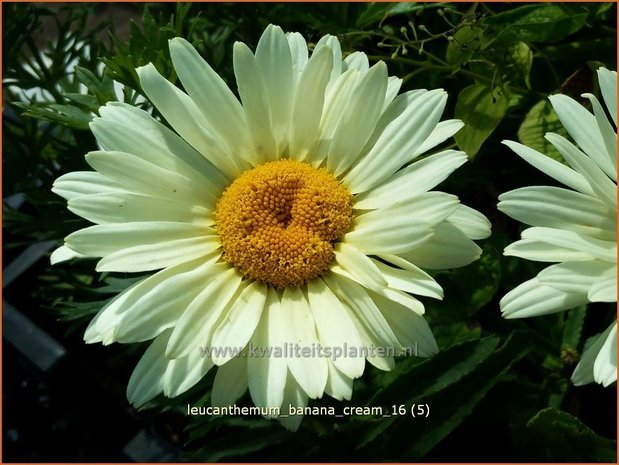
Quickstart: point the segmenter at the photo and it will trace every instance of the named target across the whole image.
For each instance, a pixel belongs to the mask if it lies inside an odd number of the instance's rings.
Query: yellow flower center
[[[285,159],[263,164],[245,172],[225,190],[218,202],[215,213],[216,225],[223,247],[223,259],[235,265],[246,277],[256,279],[279,288],[300,286],[324,273],[334,258],[333,244],[350,226],[352,215],[352,205],[350,192],[324,169],[316,169],[305,163]]]

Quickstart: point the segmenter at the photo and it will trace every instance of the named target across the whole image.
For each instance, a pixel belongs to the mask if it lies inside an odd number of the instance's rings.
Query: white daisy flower
[[[563,125],[578,146],[553,132],[544,136],[564,157],[569,167],[519,143],[508,141],[503,142],[530,164],[544,172],[569,188],[543,186],[525,187],[502,194],[497,208],[513,218],[531,226],[522,232],[522,239],[511,244],[505,250],[504,254],[536,261],[558,263],[545,268],[534,278],[523,283],[505,295],[500,304],[505,318],[521,318],[558,312],[591,302],[617,302],[617,296],[617,98],[617,73],[601,68],[598,75],[602,96],[613,122],[608,119],[599,101],[591,94],[582,95],[592,103],[593,115],[574,100],[564,95],[554,95],[549,98]],[[616,380],[616,323],[613,323],[584,354],[572,377],[574,384],[584,384],[593,380],[606,386]]]
[[[114,102],[104,106],[90,126],[102,149],[85,156],[95,171],[68,173],[57,180],[53,190],[67,199],[69,209],[97,225],[72,233],[52,256],[53,263],[75,257],[101,257],[97,271],[157,272],[126,290],[98,313],[84,334],[87,343],[128,343],[155,339],[137,366],[128,386],[128,399],[139,407],[161,393],[172,398],[192,387],[214,366],[218,366],[212,394],[214,406],[232,405],[248,389],[256,406],[273,408],[302,407],[325,393],[337,399],[350,399],[353,380],[364,373],[365,360],[384,371],[394,367],[394,356],[412,347],[420,357],[434,354],[438,347],[423,316],[424,306],[412,294],[442,299],[442,288],[422,268],[436,269],[463,266],[477,259],[481,251],[472,239],[483,239],[491,233],[485,216],[461,204],[456,196],[430,190],[466,161],[465,153],[448,149],[415,161],[462,128],[460,120],[439,121],[448,97],[443,90],[414,90],[397,96],[402,80],[389,76],[383,61],[369,67],[367,55],[357,52],[343,59],[338,39],[327,35],[317,43],[310,58],[304,37],[271,25],[264,31],[254,55],[243,42],[234,45],[234,70],[241,102],[188,42],[179,38],[169,41],[172,61],[185,92],[168,82],[151,64],[137,70],[144,91],[174,132],[140,109]],[[311,357],[285,350],[287,345],[316,350]],[[282,419],[291,430],[299,426],[300,415]]]

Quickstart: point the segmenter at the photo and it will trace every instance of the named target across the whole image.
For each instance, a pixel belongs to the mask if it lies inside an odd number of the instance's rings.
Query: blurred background
[[[554,183],[499,144],[502,139],[518,140],[560,160],[542,137],[547,131],[564,131],[545,97],[558,91],[578,98],[584,92],[599,93],[594,71],[600,66],[616,69],[616,3],[523,4],[493,3],[334,3],[59,4],[2,3],[3,49],[2,193],[3,201],[3,462],[246,461],[497,461],[616,461],[617,385],[573,387],[568,380],[588,339],[602,331],[616,316],[616,305],[600,304],[528,320],[503,320],[498,309],[499,299],[509,290],[541,269],[540,265],[502,256],[503,247],[519,237],[520,225],[496,211],[497,195],[518,186]],[[137,280],[136,275],[94,272],[94,261],[84,260],[50,267],[49,255],[67,234],[88,224],[68,211],[64,201],[49,191],[54,180],[65,172],[88,169],[83,155],[97,146],[87,126],[102,104],[115,99],[138,105],[159,116],[143,97],[134,68],[152,62],[171,82],[177,82],[166,47],[169,37],[185,36],[234,90],[231,49],[235,40],[244,41],[253,49],[269,22],[303,34],[311,47],[324,34],[338,35],[344,52],[364,51],[372,61],[385,60],[391,73],[404,79],[402,90],[443,87],[450,95],[444,118],[462,118],[468,126],[444,147],[457,145],[471,160],[439,187],[490,218],[494,235],[480,244],[485,250],[481,260],[463,269],[435,273],[447,296],[443,302],[423,301],[442,353],[429,360],[401,359],[389,374],[370,367],[355,384],[353,399],[345,405],[406,405],[423,402],[432,406],[429,419],[305,417],[298,433],[287,432],[277,423],[254,417],[186,418],[186,404],[207,405],[214,372],[178,399],[159,398],[139,413],[129,406],[124,393],[129,377],[145,345],[85,345],[81,337],[90,318],[113,296]],[[324,398],[311,405],[344,405]],[[240,404],[252,404],[247,394]]]

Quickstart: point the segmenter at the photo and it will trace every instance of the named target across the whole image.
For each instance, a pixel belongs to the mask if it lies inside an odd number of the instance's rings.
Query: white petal
[[[600,68],[597,72],[599,83],[604,101],[615,124],[617,126],[617,71],[610,71],[604,68]]]
[[[287,327],[288,334],[287,341],[302,350],[306,348],[312,349],[319,345],[314,320],[307,301],[301,289],[288,287],[283,291],[282,302],[284,320],[283,324]],[[288,367],[291,373],[303,391],[311,398],[321,398],[327,381],[328,372],[327,363],[325,357],[313,357],[299,356],[295,355],[287,358]]]
[[[325,389],[325,393],[337,400],[350,400],[352,396],[353,384],[353,380],[338,369],[334,363],[328,360],[329,375]]]
[[[397,265],[405,265],[405,269],[400,269],[392,267],[373,259],[372,260],[388,283],[388,287],[415,294],[442,299],[443,295],[442,287],[429,275],[422,270],[411,263],[396,256],[387,254],[380,257]]]
[[[206,346],[211,344],[212,335],[219,323],[222,314],[229,303],[234,301],[235,294],[238,294],[242,276],[235,268],[229,268],[213,278],[203,282],[208,283],[187,308],[175,325],[166,350],[166,357],[171,358],[179,358],[198,348],[201,345]]]
[[[455,120],[447,120],[439,122],[424,142],[416,149],[415,154],[417,156],[423,154],[437,146],[457,133],[465,125],[462,121],[453,119]]]
[[[570,231],[544,227],[532,227],[523,231],[521,235],[522,239],[530,239],[548,243],[556,246],[581,252],[591,255],[593,257],[610,262],[615,262],[617,253],[617,244],[613,241],[605,241],[589,237]]]
[[[590,260],[596,258],[587,253],[580,251],[537,240],[529,239],[522,239],[507,246],[504,251],[504,255],[520,257],[528,260],[546,262],[578,261],[585,260]]]
[[[604,277],[600,279],[591,286],[588,293],[588,299],[592,302],[617,302],[617,269],[616,264],[613,264],[611,271]]]
[[[491,235],[491,223],[485,216],[476,210],[464,205],[458,205],[455,211],[448,217],[447,221],[453,225],[466,235],[467,238],[477,240],[485,239]]]
[[[377,342],[379,347],[394,347],[399,348],[400,344],[392,329],[366,291],[363,287],[351,280],[337,274],[331,273],[324,276],[324,280],[334,293],[339,297],[340,301],[345,302],[352,311],[350,314],[359,331],[363,327],[367,333],[371,335],[373,341]]]
[[[175,267],[168,268],[131,287],[106,307],[97,321],[96,326],[97,331],[103,336],[103,342],[107,344],[106,337],[110,333],[115,336],[115,340],[122,343],[143,341],[153,338],[166,329],[176,325],[178,320],[201,290],[205,281],[212,278],[216,273],[222,271],[222,266],[212,266],[214,262],[210,261],[202,264],[192,263]]]
[[[272,128],[276,144],[276,155],[280,154],[287,148],[289,127],[292,109],[293,93],[293,79],[292,57],[289,44],[283,31],[279,26],[268,25],[260,39],[256,49],[256,61],[266,87],[269,106],[271,110]]]
[[[362,344],[357,330],[347,311],[340,301],[325,284],[322,279],[316,279],[308,282],[307,289],[310,308],[315,322],[320,343],[324,347],[343,348],[344,344],[359,348]],[[349,378],[358,378],[363,374],[365,362],[363,357],[339,357],[332,361],[338,369]],[[332,375],[334,368],[329,370],[329,378],[336,375]]]
[[[127,190],[156,197],[160,197],[192,204],[193,205],[202,205],[213,210],[221,191],[205,184],[195,178],[189,178],[178,172],[167,169],[146,161],[129,153],[110,151],[99,151],[86,154],[86,161],[96,170],[121,185]],[[140,176],[135,175],[140,172]]]
[[[595,382],[593,371],[593,367],[596,359],[610,332],[615,325],[616,327],[616,321],[602,333],[597,335],[597,336],[593,343],[582,353],[581,358],[572,375],[571,379],[574,385],[579,386],[590,383]]]
[[[378,290],[388,286],[387,281],[382,275],[379,269],[370,258],[353,246],[340,241],[334,250],[337,264],[353,276],[355,280],[362,285],[369,288]]]
[[[593,191],[602,201],[606,201],[616,209],[617,203],[617,185],[610,179],[603,172],[594,161],[561,136],[549,132],[545,137],[556,148],[572,167],[584,176]]]
[[[606,172],[616,183],[617,179],[617,135],[615,130],[609,121],[604,110],[596,97],[591,94],[583,94],[583,96],[589,99],[593,107],[597,124],[606,149],[605,155],[611,164],[606,168],[610,171]]]
[[[377,108],[383,106],[387,87],[387,69],[384,62],[379,62],[371,68],[361,81],[350,101],[349,106],[341,117],[330,146],[327,161],[327,169],[337,177],[349,168],[359,156],[362,149],[372,133],[381,115]]]
[[[209,210],[205,207],[171,199],[161,198],[127,192],[111,192],[77,196],[69,200],[68,207],[72,212],[97,224],[148,221],[160,221],[190,223],[203,226],[211,226],[214,221]]]
[[[344,236],[344,241],[356,246],[367,253],[399,253],[409,251],[432,234],[428,232],[435,225],[448,218],[460,204],[457,197],[440,192],[428,192],[417,196],[411,199],[405,204],[399,204],[393,207],[383,208],[366,213],[355,218],[352,230]]]
[[[248,387],[247,372],[247,357],[238,356],[233,358],[218,368],[214,381],[211,397],[211,402],[213,406],[228,406],[233,404],[244,394]]]
[[[221,323],[213,335],[212,346],[221,350],[213,353],[213,360],[218,366],[228,362],[235,354],[230,350],[224,352],[226,348],[239,348],[243,347],[248,343],[254,332],[260,320],[267,298],[267,287],[256,281],[246,287],[234,302]]]
[[[616,264],[610,263],[598,260],[587,261],[565,262],[550,266],[540,272],[537,277],[541,283],[566,292],[571,292],[587,294],[593,284],[610,275],[616,275]]]
[[[303,36],[299,32],[286,33],[286,38],[289,44],[291,54],[292,62],[293,74],[295,82],[298,82],[300,76],[308,60],[308,51],[307,44]]]
[[[427,240],[433,235],[433,231],[430,225],[419,221],[413,222],[408,218],[388,216],[384,214],[384,221],[379,221],[367,222],[361,227],[354,227],[352,231],[348,233],[343,237],[342,241],[350,244],[367,254],[391,253],[396,254],[408,251]]]
[[[82,172],[77,171],[65,174],[54,181],[52,191],[68,200],[76,197],[95,194],[106,193],[117,193],[126,192],[126,189],[116,182],[108,178],[97,172],[90,171]]]
[[[546,186],[535,186],[521,188],[504,193],[499,198],[498,209],[513,218],[528,225],[549,227],[568,230],[602,239],[613,240],[616,236],[616,214],[603,202],[596,198],[566,189]]]
[[[617,381],[617,323],[611,325],[611,329],[595,360],[593,368],[594,377],[595,381],[606,387]]]
[[[551,158],[524,145],[512,141],[504,140],[502,143],[506,145],[527,162],[536,168],[565,185],[584,194],[593,195],[593,191],[585,178],[579,173],[565,165]]]
[[[371,294],[372,298],[390,326],[403,347],[412,349],[414,354],[423,357],[428,357],[438,352],[438,347],[430,328],[424,317],[393,301],[375,294]]]
[[[478,259],[481,255],[481,249],[471,240],[466,237],[464,233],[448,222],[443,222],[433,227],[434,234],[415,248],[405,253],[398,253],[405,259],[422,268],[429,269],[444,269],[455,268],[465,266]]]
[[[196,237],[168,241],[152,244],[145,244],[124,248],[106,255],[97,263],[96,270],[100,272],[108,271],[133,272],[151,271],[186,262],[205,256],[219,249],[221,245],[217,235]]]
[[[168,361],[164,355],[165,347],[171,331],[167,331],[158,336],[145,352],[136,366],[128,383],[126,394],[130,403],[136,407],[140,407],[160,394],[163,389],[163,376],[167,367]]]
[[[282,348],[286,340],[287,330],[282,323],[284,320],[283,309],[277,293],[274,289],[269,288],[266,305],[260,322],[253,335],[248,353],[248,383],[251,396],[255,405],[259,407],[271,407],[278,408],[282,406],[288,370],[285,358],[266,352],[257,352],[261,349],[265,351],[271,348]],[[252,353],[252,349],[256,349],[257,353]]]
[[[567,130],[570,135],[580,147],[597,165],[607,175],[616,177],[616,168],[612,164],[607,154],[606,148],[595,117],[581,105],[573,99],[565,95],[559,94],[549,96],[549,99],[562,124]],[[584,175],[585,173],[579,170]]]
[[[208,357],[202,357],[198,351],[177,359],[169,360],[163,379],[163,392],[166,397],[175,397],[185,392],[199,382],[214,365],[213,361]]]
[[[332,140],[344,113],[349,108],[351,99],[362,79],[360,73],[355,70],[351,70],[344,73],[335,80],[324,95],[324,111],[323,109],[318,131],[312,139],[313,146],[308,161],[314,166],[319,166],[328,155]],[[325,47],[321,53],[331,58],[331,55]],[[322,90],[323,79],[318,88]],[[296,108],[303,109],[300,105]],[[313,57],[317,55],[315,52]],[[299,89],[303,88],[299,85]],[[320,101],[322,105],[323,100]]]
[[[388,83],[386,92],[385,99],[381,113],[382,114],[388,107],[396,97],[401,87],[403,80],[394,76],[390,76],[388,79]]]
[[[304,415],[290,414],[289,406],[296,408],[303,408],[307,406],[308,402],[308,397],[294,379],[290,373],[288,373],[284,389],[282,404],[282,415],[279,419],[282,425],[287,429],[291,431],[296,431],[300,425]]]
[[[257,156],[262,162],[276,159],[279,154],[276,151],[276,143],[273,135],[272,118],[272,112],[265,82],[261,74],[255,57],[245,43],[235,42],[233,52],[234,70],[239,93],[243,103],[243,107],[253,143],[254,150]]]
[[[315,52],[304,68],[299,80],[294,98],[291,127],[290,146],[290,155],[292,159],[304,160],[313,145],[317,135],[322,115],[326,88],[332,67],[332,55],[327,47],[323,47],[320,51]]]
[[[55,264],[76,258],[83,258],[87,255],[80,254],[74,251],[67,246],[63,245],[53,251],[50,257],[50,261],[51,265],[55,265]]]
[[[414,163],[399,171],[386,182],[373,189],[356,196],[354,202],[354,209],[374,209],[382,207],[396,205],[407,202],[418,195],[431,189],[447,178],[450,174],[467,161],[466,153],[460,151],[448,150],[428,157]]]
[[[202,226],[186,223],[155,221],[149,222],[101,224],[79,230],[69,235],[65,240],[67,246],[78,253],[89,256],[102,257],[117,251],[138,246],[157,245],[165,246],[167,242],[187,239],[206,238],[213,235],[213,230]]]
[[[443,111],[448,95],[442,90],[434,90],[427,92],[418,92],[398,96],[386,112],[385,116],[393,113],[395,117],[382,133],[378,140],[366,156],[357,163],[344,178],[344,182],[348,185],[353,194],[363,192],[372,188],[392,175],[401,167],[415,158],[415,152],[436,126]],[[401,109],[402,104],[405,108]]]
[[[369,62],[366,54],[362,52],[353,52],[345,57],[343,64],[343,71],[354,69],[361,72],[367,72],[369,68]]]
[[[551,286],[542,284],[538,278],[534,278],[521,284],[503,297],[500,302],[501,311],[505,318],[522,318],[547,314],[554,313],[582,305],[587,304],[587,295],[582,293],[561,291]]]
[[[148,98],[157,108],[178,134],[182,137],[206,158],[213,165],[211,170],[220,169],[229,179],[233,179],[239,173],[239,166],[230,155],[230,150],[225,141],[220,138],[217,133],[209,131],[210,123],[191,98],[158,73],[154,65],[150,64],[137,69],[141,85]],[[244,156],[248,151],[240,149],[235,155]]]
[[[315,53],[324,47],[329,49],[332,55],[333,66],[330,77],[328,86],[331,86],[336,79],[342,74],[342,54],[340,45],[337,37],[330,35],[325,35],[319,39],[314,49],[313,53]]]
[[[209,131],[220,136],[225,140],[228,147],[229,153],[236,153],[249,145],[249,133],[242,106],[226,84],[199,55],[195,49],[185,40],[180,38],[176,38],[169,41],[170,53],[174,67],[185,89],[210,124]],[[241,174],[239,170],[235,177]]]
[[[104,150],[130,153],[162,168],[176,172],[184,176],[198,179],[212,189],[221,190],[228,182],[225,176],[178,135],[162,124],[156,121],[145,111],[130,105],[117,102],[110,102],[99,109],[101,117],[93,120],[90,126],[98,141]]]

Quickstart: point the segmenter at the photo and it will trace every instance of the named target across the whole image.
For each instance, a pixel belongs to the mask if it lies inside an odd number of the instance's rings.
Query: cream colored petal
[[[94,169],[122,186],[127,190],[140,194],[154,196],[196,205],[200,205],[213,210],[216,202],[222,191],[203,183],[197,178],[190,178],[176,171],[164,168],[128,153],[107,151],[90,152],[86,156],[86,160]],[[140,172],[140,176],[135,175]]]
[[[612,277],[616,278],[616,264],[606,262],[599,260],[586,261],[565,262],[549,266],[540,272],[537,277],[542,284],[548,285],[559,290],[587,295],[594,284],[608,277]]]
[[[607,173],[616,183],[617,179],[617,135],[615,130],[609,121],[603,108],[595,96],[591,94],[583,94],[583,96],[589,99],[593,107],[594,113],[598,127],[606,149],[605,155],[610,162]]]
[[[218,365],[222,365],[228,362],[235,355],[232,350],[225,350],[228,349],[244,347],[250,340],[260,320],[267,298],[267,286],[256,281],[247,286],[233,303],[229,310],[225,315],[223,320],[213,334],[212,345],[220,351],[213,353],[213,360]]]
[[[347,310],[341,302],[321,279],[316,279],[308,282],[307,289],[310,309],[312,313],[316,327],[320,344],[324,347],[337,348],[343,348],[345,344],[359,348],[362,344],[357,330]],[[357,378],[363,374],[365,363],[364,357],[338,357],[332,362],[347,378]],[[329,377],[334,385],[340,377],[332,373],[335,368],[329,368]],[[336,376],[336,380],[331,379],[332,376]]]
[[[441,299],[443,298],[443,291],[439,284],[429,275],[422,270],[411,263],[394,255],[385,254],[380,257],[396,265],[404,265],[405,269],[391,267],[377,260],[371,259],[377,267],[390,288],[425,296]]]
[[[471,240],[467,238],[465,234],[453,225],[447,222],[437,224],[433,229],[433,234],[426,240],[421,242],[413,249],[404,253],[398,253],[401,257],[422,268],[427,269],[444,269],[455,268],[465,266],[476,260],[481,256],[482,250]]]
[[[295,413],[291,414],[289,405],[295,408],[303,408],[307,406],[308,402],[308,397],[294,379],[290,373],[288,373],[285,383],[282,405],[282,416],[279,417],[279,420],[284,427],[290,431],[296,431],[299,427],[304,416]]]
[[[387,181],[373,189],[365,192],[354,197],[354,209],[374,209],[406,203],[415,197],[430,190],[443,181],[454,171],[468,160],[466,155],[461,151],[448,150],[428,157],[414,163],[399,171]]]
[[[283,309],[284,324],[288,333],[287,340],[292,345],[299,347],[301,351],[307,348],[311,350],[319,345],[314,319],[308,303],[301,289],[288,287],[283,292],[281,304]],[[301,353],[300,357],[295,354],[287,358],[288,368],[302,390],[306,393],[309,398],[321,398],[327,381],[328,371],[326,358],[313,356],[307,357]]]
[[[579,234],[588,235],[599,239],[612,240],[616,239],[616,213],[599,199],[563,188],[544,186],[531,186],[510,191],[499,196],[498,210],[525,224],[569,230]]]
[[[439,121],[447,99],[447,94],[441,89],[427,92],[416,92],[411,96],[404,94],[397,97],[391,105],[395,114],[399,113],[384,130],[370,151],[344,176],[343,180],[354,195],[375,187],[393,175],[398,169],[415,158],[415,152],[432,132]],[[403,111],[399,109],[399,105],[406,105]],[[391,108],[386,111],[385,115],[389,115]]]
[[[218,368],[215,376],[211,398],[211,402],[213,406],[221,407],[231,405],[241,398],[248,388],[247,371],[247,360],[246,355],[234,357]]]
[[[561,154],[573,168],[583,175],[589,184],[595,195],[616,209],[617,205],[617,186],[598,166],[594,161],[564,138],[556,134],[548,133],[545,137]]]
[[[522,239],[507,246],[504,251],[504,255],[509,256],[514,256],[534,261],[549,262],[576,261],[590,260],[596,258],[590,254],[581,251],[534,239]]]
[[[424,317],[395,302],[378,295],[371,293],[370,295],[390,326],[393,330],[401,345],[411,351],[414,356],[428,357],[438,352],[438,347],[431,330]]]
[[[534,278],[521,284],[503,297],[500,302],[501,311],[505,318],[522,318],[542,315],[554,313],[576,307],[587,303],[587,295],[582,293],[562,291],[551,286],[542,284],[538,278]]]
[[[279,296],[274,289],[269,288],[266,305],[260,322],[251,340],[248,350],[248,386],[254,404],[259,407],[268,407],[281,408],[284,398],[284,391],[287,384],[288,368],[284,358],[268,352],[269,348],[283,348],[287,335],[287,328],[282,324],[284,320],[283,310]]]
[[[53,251],[50,257],[50,262],[52,265],[76,258],[83,258],[87,255],[80,254],[75,251],[64,245],[59,247]]]
[[[592,302],[617,302],[617,268],[616,264],[613,264],[613,269],[603,277],[594,283],[589,290],[588,295],[588,299]]]
[[[277,148],[272,126],[273,112],[270,103],[266,83],[262,76],[256,58],[244,43],[236,42],[234,46],[233,60],[235,76],[245,115],[253,143],[255,155],[262,163],[270,160],[274,160],[278,158]]]
[[[586,109],[572,98],[562,94],[550,95],[549,99],[562,124],[576,143],[596,164],[606,175],[616,178],[616,166],[613,165],[608,155],[600,129],[594,116]],[[616,157],[616,153],[613,153],[613,157]],[[586,174],[581,171],[582,175]]]
[[[207,159],[213,165],[213,169],[218,169],[231,180],[237,175],[241,166],[230,156],[231,152],[225,140],[219,137],[218,133],[208,129],[212,126],[192,99],[158,73],[154,65],[150,64],[136,69],[139,76],[141,85],[148,98],[157,108],[178,134],[182,137]],[[239,150],[234,154],[241,157],[247,154],[248,150]]]
[[[615,241],[609,241],[601,240],[585,236],[572,231],[543,227],[532,227],[523,231],[521,235],[522,239],[530,239],[552,244],[558,247],[569,249],[587,254],[593,257],[610,262],[616,262],[617,249],[617,245]]]
[[[594,362],[593,371],[595,381],[606,387],[617,381],[617,324],[615,322],[610,331]]]
[[[353,276],[356,281],[365,287],[379,290],[388,286],[387,281],[373,261],[363,253],[353,246],[343,242],[339,242],[334,249],[336,263]]]
[[[167,347],[165,355],[169,358],[179,358],[198,348],[200,345],[207,346],[211,344],[212,335],[220,321],[221,316],[227,306],[242,290],[240,288],[242,275],[234,268],[229,268],[213,278],[209,279],[208,284],[204,285],[208,281],[203,281],[203,289],[190,304],[177,321]]]
[[[51,191],[63,197],[68,200],[81,196],[106,193],[117,194],[128,191],[117,183],[97,172],[90,171],[82,172],[78,171],[65,174],[55,180]]]
[[[329,375],[325,389],[325,393],[337,400],[350,400],[352,396],[353,384],[353,379],[347,376],[336,367],[334,363],[328,360]]]
[[[447,120],[439,122],[424,142],[419,146],[415,152],[416,157],[423,154],[439,145],[457,133],[465,125],[462,121],[453,119],[455,120]]]
[[[213,361],[208,357],[204,357],[197,351],[186,356],[168,361],[168,365],[163,377],[163,392],[166,397],[173,398],[187,391],[200,381],[214,365]]]
[[[327,169],[337,177],[351,167],[361,154],[361,150],[374,130],[381,113],[376,110],[384,105],[387,86],[387,69],[384,62],[379,62],[371,68],[361,81],[349,102],[349,106],[342,115],[332,139],[327,158]]]
[[[207,227],[212,225],[214,221],[210,210],[202,206],[165,198],[159,198],[146,195],[127,192],[109,192],[86,195],[80,195],[69,200],[68,207],[70,211],[96,224],[137,222],[144,221],[158,221],[188,223]]]
[[[269,105],[271,110],[272,128],[276,146],[276,155],[281,155],[288,146],[289,127],[291,119],[294,90],[294,82],[292,58],[289,44],[283,31],[279,26],[269,25],[263,33],[258,43],[255,55],[257,64],[265,84]]]
[[[209,131],[225,139],[229,153],[235,153],[248,146],[250,137],[244,113],[243,108],[233,93],[226,84],[200,56],[197,52],[185,39],[176,38],[169,41],[170,53],[174,67],[186,91],[210,124]],[[240,171],[233,176],[239,176]]]
[[[483,214],[465,205],[458,205],[455,211],[447,218],[447,222],[453,225],[461,231],[468,239],[479,240],[487,238],[491,235],[491,223]]]
[[[315,155],[311,150],[318,135],[325,99],[325,93],[333,63],[332,56],[327,46],[318,51],[314,52],[311,58],[305,66],[299,78],[293,104],[290,141],[290,158],[297,160],[304,160]],[[307,161],[312,162],[314,157]]]
[[[549,176],[567,186],[584,194],[593,195],[594,193],[586,179],[579,173],[567,166],[539,152],[524,145],[511,141],[505,140],[501,142],[507,146],[528,163]]]
[[[130,403],[136,407],[140,407],[160,394],[163,389],[163,377],[169,361],[164,357],[165,346],[171,331],[166,331],[159,336],[148,348],[139,361],[134,370],[128,383],[126,394]]]
[[[617,126],[617,71],[610,71],[604,68],[599,68],[597,73],[602,94],[604,101],[615,124]]]

